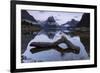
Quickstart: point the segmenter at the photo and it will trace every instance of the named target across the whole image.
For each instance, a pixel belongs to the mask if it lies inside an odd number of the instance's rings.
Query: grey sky
[[[53,16],[56,21],[59,25],[66,23],[66,22],[72,20],[70,19],[75,19],[79,21],[80,21],[81,17],[82,17],[83,13],[80,13],[76,12],[78,13],[74,12],[59,12],[51,11],[53,12],[49,11],[38,11],[28,10],[28,13],[31,15],[36,19],[41,21],[45,21],[49,16]]]

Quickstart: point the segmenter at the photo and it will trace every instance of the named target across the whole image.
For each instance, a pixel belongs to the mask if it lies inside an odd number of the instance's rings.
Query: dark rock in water
[[[49,47],[53,46],[53,43],[45,42],[33,42],[30,44],[30,46],[34,46],[43,48],[46,47],[44,48]]]
[[[29,14],[26,10],[21,10],[21,19],[24,19],[29,20],[33,22],[37,22],[35,18]]]
[[[76,54],[79,54],[80,50],[80,48],[71,43],[71,42],[64,37],[60,38],[62,39],[57,40],[57,41],[52,43],[46,42],[33,42],[29,45],[32,46],[36,47],[37,48],[32,48],[30,51],[33,53],[35,53],[46,50],[52,49],[52,48],[56,50],[62,54],[62,56],[64,52],[72,52]],[[64,49],[58,46],[60,43],[66,43],[68,46],[68,48]]]
[[[90,13],[84,13],[81,20],[80,21],[77,25],[77,27],[90,27]]]

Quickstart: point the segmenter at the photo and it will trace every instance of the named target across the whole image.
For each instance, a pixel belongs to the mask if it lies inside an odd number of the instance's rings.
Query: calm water
[[[73,36],[72,38],[71,34],[67,34],[71,31],[65,30],[52,30],[54,31],[50,30],[42,30],[39,32],[34,32],[33,34],[25,36],[24,34],[23,39],[24,41],[22,42],[23,45],[23,42],[24,42],[24,46],[22,45],[23,47],[24,49],[22,53],[23,59],[22,57],[22,62],[25,63],[38,62],[53,61],[61,61],[76,60],[84,60],[89,59],[88,55],[85,49],[85,47],[81,41],[79,36]],[[33,53],[30,51],[31,49],[36,50],[33,48],[37,48],[35,46],[31,46],[29,45],[33,42],[47,42],[52,43],[58,40],[62,37],[62,35],[66,37],[66,39],[67,39],[73,44],[79,47],[80,48],[80,52],[77,54],[70,52],[64,52],[62,56],[62,53],[58,51],[54,48],[48,48],[50,49],[46,48],[42,48],[42,49],[46,49],[48,50],[44,50],[34,53]],[[64,49],[67,49],[68,47],[67,43],[66,45],[65,42],[63,42],[57,45]]]

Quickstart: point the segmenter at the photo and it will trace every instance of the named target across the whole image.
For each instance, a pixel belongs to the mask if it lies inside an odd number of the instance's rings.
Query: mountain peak
[[[77,21],[74,19],[70,20],[73,21]]]
[[[51,17],[48,17],[47,21],[50,22],[56,22],[53,16],[49,16]]]
[[[73,20],[67,22],[67,24],[74,23],[75,25],[77,21],[75,19],[71,19]]]
[[[71,20],[67,22],[68,23],[63,24],[63,26],[68,25],[72,27],[75,27],[79,21],[78,21],[74,19]]]

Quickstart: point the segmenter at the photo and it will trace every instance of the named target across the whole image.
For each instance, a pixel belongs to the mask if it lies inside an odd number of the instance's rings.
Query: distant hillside
[[[72,19],[72,20],[67,22],[64,24],[62,24],[62,26],[66,26],[73,27],[77,26],[77,23],[80,22],[74,19]]]
[[[77,27],[90,27],[90,13],[84,13],[81,20],[80,21],[77,25]]]
[[[22,34],[32,34],[34,32],[39,32],[41,30],[41,26],[36,24],[34,24],[24,21],[22,21],[21,24],[21,28]]]
[[[32,35],[33,32],[37,32],[41,30],[41,27],[38,23],[38,21],[25,10],[22,10],[21,13],[21,28],[22,34],[27,34],[25,33],[30,34],[31,33]]]
[[[38,21],[25,10],[21,10],[21,19],[23,19],[28,20],[33,22],[37,22]]]

